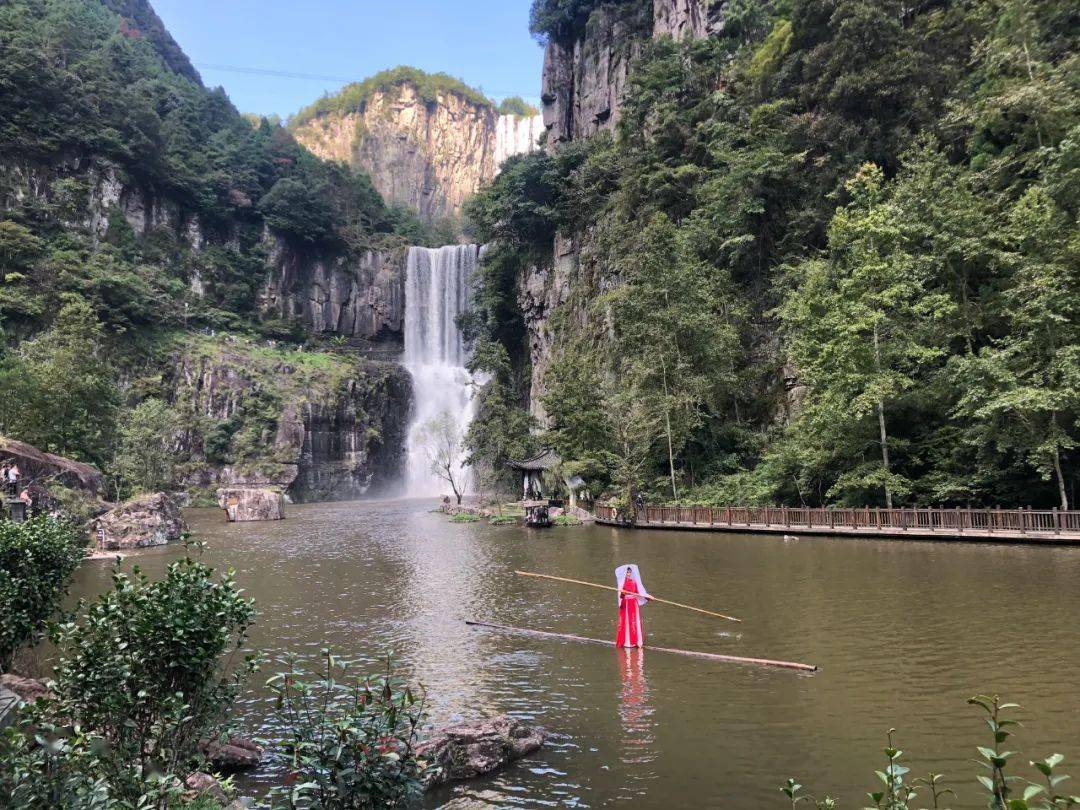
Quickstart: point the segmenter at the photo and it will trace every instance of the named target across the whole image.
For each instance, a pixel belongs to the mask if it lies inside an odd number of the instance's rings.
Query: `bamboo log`
[[[644,649],[730,663],[755,665],[809,672],[818,671],[816,666],[807,664],[766,659],[735,656],[646,645]],[[476,627],[499,630],[505,632],[525,635],[595,644],[611,647],[613,643],[609,641],[567,634],[521,628],[497,624],[466,620],[466,625]]]
[[[583,585],[617,592],[621,594],[640,595],[611,586],[572,579],[522,571],[514,571],[516,575],[538,578]],[[655,597],[649,596],[651,601],[670,605],[739,623],[743,620],[731,616]]]

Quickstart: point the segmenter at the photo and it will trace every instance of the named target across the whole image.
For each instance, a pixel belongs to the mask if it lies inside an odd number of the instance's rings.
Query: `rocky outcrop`
[[[679,40],[704,37],[722,31],[726,3],[721,0],[654,0],[651,4],[646,1],[603,4],[594,9],[584,26],[571,37],[549,40],[545,52],[541,94],[548,149],[552,150],[562,143],[589,137],[601,131],[614,129],[620,117],[620,110],[632,65],[648,39],[669,36]]]
[[[99,550],[118,550],[160,545],[180,539],[186,528],[178,505],[172,497],[165,493],[156,493],[135,498],[117,506],[93,521],[92,530]]]
[[[287,492],[292,501],[345,500],[392,489],[401,478],[412,393],[411,378],[398,364],[360,360],[357,356],[284,352],[238,340],[195,342],[176,356],[164,382],[185,427],[176,437],[182,478],[187,487],[204,488],[274,489]]]
[[[281,490],[265,488],[222,488],[217,491],[218,504],[225,512],[229,522],[246,522],[275,521],[284,519],[283,496]]]
[[[0,676],[0,687],[8,690],[15,695],[23,702],[32,703],[40,697],[50,697],[51,693],[42,681],[35,679],[16,675],[12,673],[5,673]]]
[[[270,270],[262,295],[262,309],[284,319],[301,322],[309,333],[382,341],[401,339],[404,313],[405,248],[387,251],[366,251],[356,258],[345,256],[322,256],[304,252],[277,238],[272,241],[269,263]]]
[[[229,801],[228,796],[217,779],[205,772],[194,772],[184,779],[184,786],[189,793],[191,799],[199,798],[211,800],[219,805],[223,805]]]
[[[463,202],[494,177],[500,164],[511,154],[535,149],[539,130],[533,119],[499,115],[491,104],[450,90],[440,92],[434,100],[423,98],[413,83],[403,82],[390,89],[375,91],[351,111],[322,113],[294,129],[296,139],[320,158],[344,162],[367,173],[378,191],[389,202],[410,206],[427,223],[458,217]]]
[[[707,11],[703,6],[702,0],[653,0],[653,37],[670,36],[677,40],[702,38],[707,34]],[[703,5],[708,5],[707,0]]]
[[[556,237],[552,264],[528,267],[519,288],[518,303],[526,324],[531,372],[529,407],[530,413],[543,426],[547,427],[547,415],[541,400],[545,394],[544,379],[553,359],[552,355],[557,338],[552,313],[567,302],[577,275],[579,261],[577,248],[572,240]]]
[[[571,41],[549,40],[545,51],[541,93],[548,149],[553,149],[562,143],[588,137],[602,130],[614,128],[618,122],[620,106],[633,60],[638,56],[651,28],[650,8],[643,4],[601,5],[593,11],[579,36]]]
[[[93,495],[99,494],[104,486],[104,479],[100,471],[90,465],[46,452],[23,442],[0,436],[0,462],[15,461],[20,471],[20,483],[24,485],[34,482],[39,483],[53,481],[70,488],[82,490]]]
[[[503,715],[491,719],[461,724],[438,730],[429,738],[417,746],[417,755],[439,767],[433,776],[429,786],[473,778],[495,771],[536,751],[542,746],[545,739],[545,729],[529,725],[509,715]]]

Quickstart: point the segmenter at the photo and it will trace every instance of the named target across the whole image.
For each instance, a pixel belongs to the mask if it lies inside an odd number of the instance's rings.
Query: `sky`
[[[447,72],[497,100],[516,94],[538,105],[543,50],[527,31],[530,0],[151,0],[153,7],[202,76],[207,87],[223,86],[239,111],[286,117],[327,92],[333,93],[343,85],[398,65],[410,65],[432,72]],[[302,78],[275,74],[306,74]]]

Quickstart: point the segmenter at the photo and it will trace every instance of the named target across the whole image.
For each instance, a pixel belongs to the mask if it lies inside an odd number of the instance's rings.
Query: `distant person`
[[[640,612],[640,608],[652,599],[644,587],[637,564],[627,564],[616,569],[616,577],[618,589],[619,621],[615,646],[625,648],[644,647],[644,635]]]
[[[12,463],[7,470],[7,486],[12,495],[16,493],[21,473],[17,463]]]

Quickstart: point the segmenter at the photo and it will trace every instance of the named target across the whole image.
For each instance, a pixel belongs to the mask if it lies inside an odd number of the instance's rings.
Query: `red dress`
[[[627,647],[644,647],[644,638],[638,597],[623,593],[620,594],[619,621],[616,640],[616,646]],[[637,594],[639,590],[636,582],[632,577],[628,576],[623,583],[622,590]]]

